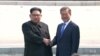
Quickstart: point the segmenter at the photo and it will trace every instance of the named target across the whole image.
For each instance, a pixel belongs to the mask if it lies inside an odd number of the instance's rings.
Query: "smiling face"
[[[69,20],[71,16],[71,10],[70,9],[65,7],[66,8],[61,8],[60,12],[61,16],[61,19],[65,22]]]

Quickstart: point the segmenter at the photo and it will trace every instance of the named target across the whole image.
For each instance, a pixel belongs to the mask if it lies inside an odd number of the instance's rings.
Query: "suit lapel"
[[[41,33],[41,32],[39,28],[34,24],[31,22],[30,23],[31,28],[32,26],[33,31],[38,32],[40,35]]]
[[[70,29],[70,24],[71,24],[71,22],[69,22],[69,23],[65,29],[63,33],[62,36],[61,36],[61,31],[60,31],[60,35],[61,37],[60,37],[61,40],[63,38],[63,36],[67,30],[68,31]],[[60,30],[61,30],[61,27],[60,27]],[[61,25],[61,26],[63,26]]]
[[[69,22],[69,23],[65,29],[64,32],[64,34],[66,30],[67,32],[70,28],[70,26],[71,22]]]
[[[61,24],[59,30],[59,34],[61,38],[61,33],[62,25],[64,24]]]

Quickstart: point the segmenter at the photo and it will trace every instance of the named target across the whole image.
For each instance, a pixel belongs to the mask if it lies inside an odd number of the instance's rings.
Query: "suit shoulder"
[[[72,22],[71,22],[74,27],[78,27],[79,29],[79,27],[76,23]]]
[[[31,22],[29,21],[25,22],[22,24],[22,26],[27,25]]]
[[[58,24],[57,28],[58,28],[63,24],[61,23],[59,24]]]
[[[60,24],[57,25],[59,26],[63,24],[64,23],[60,23]]]
[[[40,22],[40,25],[47,26],[49,26],[45,23],[43,22]]]

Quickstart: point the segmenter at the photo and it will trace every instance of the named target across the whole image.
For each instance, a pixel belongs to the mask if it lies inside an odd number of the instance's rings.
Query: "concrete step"
[[[24,48],[0,48],[0,54],[15,54],[13,55],[18,54],[22,54],[24,52]],[[96,54],[100,55],[100,48],[79,48],[78,53],[82,55],[92,55]],[[52,48],[54,55],[56,52],[56,48]]]

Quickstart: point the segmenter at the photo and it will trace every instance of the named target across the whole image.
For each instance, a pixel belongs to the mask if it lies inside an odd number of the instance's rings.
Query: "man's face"
[[[30,15],[31,20],[35,23],[39,23],[42,15],[41,14],[38,10],[34,10],[36,11],[33,11]]]
[[[66,10],[61,11],[61,17],[64,22],[68,21],[70,19],[71,13],[70,15],[69,10],[66,9]]]

